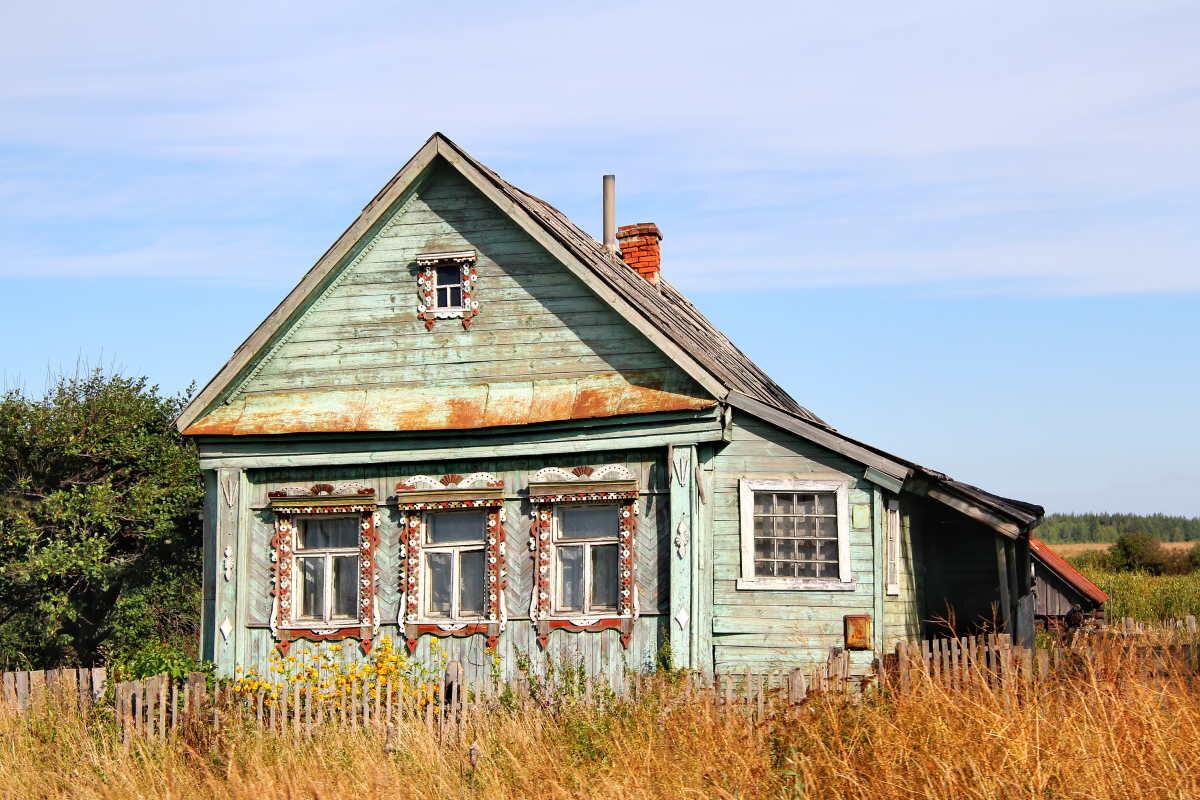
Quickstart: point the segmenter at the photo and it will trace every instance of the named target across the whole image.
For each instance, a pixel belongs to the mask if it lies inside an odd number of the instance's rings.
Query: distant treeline
[[[1088,513],[1084,514],[1049,514],[1034,532],[1034,536],[1049,543],[1100,542],[1114,542],[1122,534],[1145,533],[1163,542],[1200,540],[1200,518],[1191,518],[1158,514],[1149,515]]]

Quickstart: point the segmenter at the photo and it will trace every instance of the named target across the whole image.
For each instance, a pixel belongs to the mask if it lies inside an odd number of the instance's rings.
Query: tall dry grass
[[[950,691],[922,681],[904,695],[867,697],[851,703],[833,696],[816,700],[798,710],[754,722],[705,700],[691,704],[666,680],[647,699],[596,709],[577,705],[492,712],[475,722],[461,742],[437,743],[419,722],[397,728],[398,752],[384,753],[382,732],[324,731],[314,741],[296,742],[243,729],[214,734],[201,726],[173,740],[150,741],[124,748],[110,722],[99,716],[87,720],[62,708],[20,717],[0,716],[0,798],[229,798],[237,800],[280,798],[805,798],[892,800],[899,798],[1188,798],[1200,796],[1200,697],[1193,673],[1168,668],[1154,678],[1114,649],[1092,664],[1022,695],[981,686]],[[479,742],[479,758],[473,770],[468,757],[470,742]]]

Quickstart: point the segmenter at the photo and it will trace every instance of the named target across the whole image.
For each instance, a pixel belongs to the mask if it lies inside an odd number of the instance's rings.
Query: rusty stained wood
[[[501,382],[470,386],[376,387],[341,390],[303,391],[243,395],[229,405],[222,406],[184,432],[188,435],[235,435],[375,431],[415,431],[469,429],[664,411],[698,410],[715,405],[715,400],[690,394],[665,370],[588,376],[574,379]]]

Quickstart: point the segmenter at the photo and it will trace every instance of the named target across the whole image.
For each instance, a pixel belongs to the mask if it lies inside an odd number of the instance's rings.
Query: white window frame
[[[551,617],[562,619],[604,619],[616,617],[620,612],[620,578],[618,577],[618,595],[613,608],[594,610],[590,607],[593,582],[591,551],[593,545],[616,545],[618,553],[618,573],[621,569],[619,528],[621,516],[621,503],[607,502],[569,503],[555,504],[553,511],[553,522],[550,552],[552,578]],[[616,526],[611,536],[562,539],[562,529],[561,518],[563,510],[576,507],[613,507]],[[559,566],[558,551],[560,547],[584,546],[584,608],[578,611],[564,610],[558,605],[562,594],[562,571]]]
[[[900,594],[900,580],[902,524],[898,499],[888,499],[886,506],[886,547],[887,559],[885,567],[886,594],[890,596],[896,596]]]
[[[850,551],[850,519],[848,493],[850,480],[836,479],[774,479],[742,478],[739,483],[739,510],[741,557],[741,570],[735,586],[740,590],[833,591],[854,591],[858,583],[853,579]],[[839,578],[832,578],[759,576],[754,575],[754,495],[755,491],[800,492],[834,492],[836,496],[836,514]]]
[[[418,607],[422,624],[446,624],[479,622],[487,618],[488,577],[487,558],[487,509],[447,509],[424,511],[421,517],[420,579],[419,584],[420,595]],[[429,543],[429,518],[434,515],[459,513],[480,510],[483,515],[479,541],[455,543],[433,544]],[[460,553],[475,550],[482,551],[484,555],[483,593],[484,609],[481,615],[460,615]],[[432,596],[427,565],[428,553],[451,553],[451,616],[433,616],[429,610],[429,602]]]
[[[294,577],[293,614],[289,627],[298,628],[317,628],[322,629],[350,623],[357,623],[362,600],[359,576],[362,568],[360,541],[361,514],[299,516],[292,519],[297,528],[293,553],[292,573]],[[303,526],[310,521],[322,521],[341,518],[354,520],[355,534],[354,545],[350,547],[301,549],[299,545],[304,536]],[[333,616],[333,558],[354,556],[357,563],[354,573],[355,598],[353,615],[347,616]],[[322,617],[303,616],[304,593],[301,560],[319,557],[324,559],[324,581],[323,594],[325,607]]]
[[[456,262],[452,264],[437,264],[433,266],[433,286],[434,310],[450,312],[455,311],[461,311],[465,309],[464,303],[465,299],[462,275],[462,266]],[[459,288],[460,300],[459,305],[439,305],[439,289],[444,288],[448,289],[447,296],[449,300],[451,288]],[[439,283],[439,270],[452,267],[456,276],[455,282],[447,284]]]

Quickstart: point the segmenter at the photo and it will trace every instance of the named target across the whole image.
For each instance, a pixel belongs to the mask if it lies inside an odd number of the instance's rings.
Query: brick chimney
[[[618,248],[625,263],[653,285],[658,283],[661,264],[660,242],[663,236],[655,223],[640,223],[618,227],[616,234]]]

